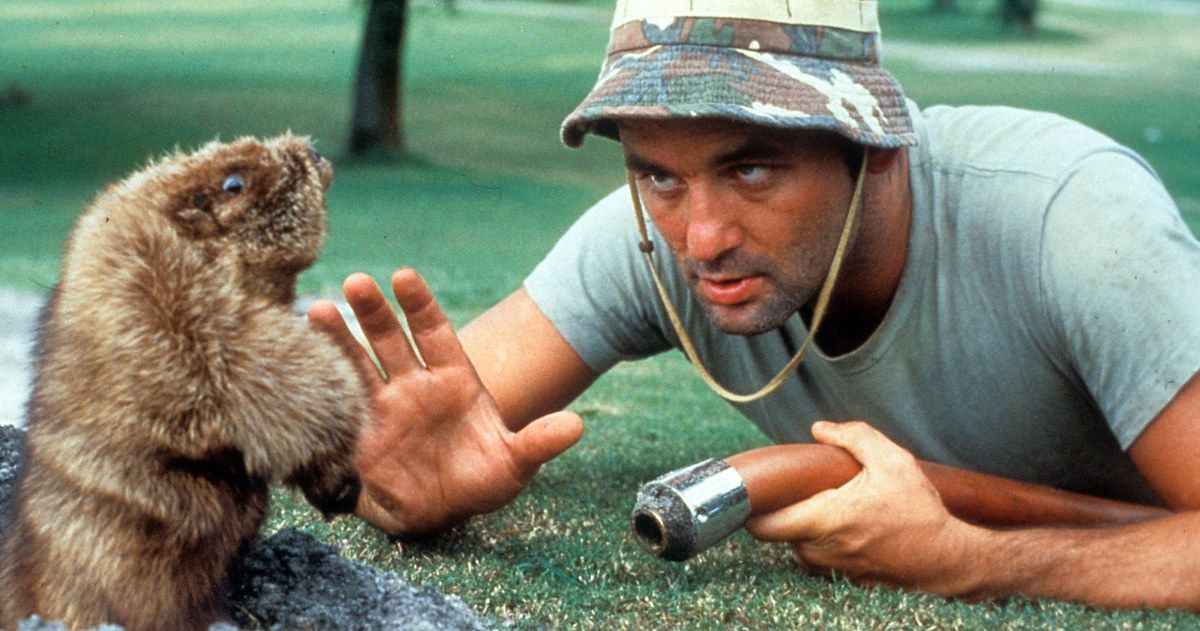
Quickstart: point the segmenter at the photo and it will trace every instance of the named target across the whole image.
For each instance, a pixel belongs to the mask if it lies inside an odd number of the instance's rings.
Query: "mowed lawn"
[[[36,293],[52,285],[69,224],[98,188],[168,150],[245,134],[270,135],[289,129],[312,136],[337,169],[330,195],[331,238],[321,261],[302,277],[302,291],[335,296],[345,274],[362,269],[382,280],[397,266],[412,265],[424,273],[458,325],[514,289],[577,214],[623,180],[616,144],[592,139],[578,152],[557,143],[558,123],[593,83],[607,38],[607,3],[588,1],[553,5],[461,0],[454,15],[435,3],[413,9],[406,60],[406,116],[411,157],[387,163],[354,163],[343,154],[362,2],[315,0],[278,4],[239,2],[11,0],[0,5],[0,286]],[[292,494],[282,491],[269,529],[294,524],[342,546],[344,554],[460,596],[479,612],[522,628],[1136,628],[1200,628],[1200,617],[1180,612],[1109,612],[1059,602],[1023,600],[978,604],[797,574],[785,547],[756,544],[744,534],[686,564],[670,564],[645,556],[627,534],[629,508],[640,483],[677,466],[763,444],[765,438],[695,381],[687,364],[674,354],[617,368],[574,405],[588,425],[582,444],[548,465],[516,503],[434,540],[393,542],[349,518],[324,524]],[[988,0],[960,0],[960,13],[931,16],[927,0],[887,0],[883,7],[885,61],[918,103],[997,103],[1055,111],[1085,121],[1142,153],[1157,169],[1194,230],[1200,230],[1200,14],[1102,10],[1046,1],[1039,38],[1000,33]]]

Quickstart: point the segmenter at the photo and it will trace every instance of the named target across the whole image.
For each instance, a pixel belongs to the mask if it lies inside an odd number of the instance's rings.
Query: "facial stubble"
[[[716,305],[700,297],[699,302],[706,314],[720,330],[730,335],[757,335],[780,328],[790,317],[815,300],[828,273],[845,220],[851,195],[847,193],[818,214],[820,225],[798,243],[787,248],[777,262],[765,254],[755,253],[739,248],[724,253],[714,261],[704,262],[688,258],[676,259],[694,295],[702,296],[698,289],[701,275],[735,277],[762,276],[767,293],[754,302],[730,306]],[[848,247],[852,252],[857,232],[856,225]]]

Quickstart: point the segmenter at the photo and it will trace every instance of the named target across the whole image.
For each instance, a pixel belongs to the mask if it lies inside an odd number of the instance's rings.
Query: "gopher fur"
[[[34,389],[28,407],[26,453],[7,536],[0,548],[0,626],[11,630],[31,613],[84,629],[110,621],[132,629],[200,629],[227,617],[223,600],[227,576],[263,522],[271,480],[296,484],[325,516],[353,510],[360,487],[351,459],[358,430],[366,418],[366,396],[351,363],[330,338],[290,311],[297,274],[313,263],[326,233],[324,198],[333,171],[306,140],[289,134],[267,141],[245,138],[229,144],[211,143],[193,154],[167,157],[101,192],[76,224],[66,248],[61,276],[41,320]]]

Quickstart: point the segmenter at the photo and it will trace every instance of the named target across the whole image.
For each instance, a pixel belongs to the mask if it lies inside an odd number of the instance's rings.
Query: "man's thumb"
[[[535,420],[515,434],[513,446],[515,459],[527,475],[532,476],[541,464],[555,457],[577,442],[583,434],[583,422],[577,414],[567,411],[561,411],[547,415]]]

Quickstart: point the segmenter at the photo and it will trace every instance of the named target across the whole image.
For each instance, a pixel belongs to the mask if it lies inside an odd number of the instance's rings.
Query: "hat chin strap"
[[[864,149],[864,154],[839,240],[823,285],[819,292],[807,338],[792,358],[773,379],[756,392],[745,394],[735,393],[722,386],[704,366],[690,337],[686,332],[675,307],[654,264],[654,245],[649,238],[646,220],[633,173],[627,170],[627,179],[641,241],[638,246],[650,271],[673,328],[679,338],[683,351],[703,381],[716,393],[732,403],[746,403],[758,400],[774,392],[793,372],[799,365],[811,344],[825,315],[835,282],[845,255],[853,225],[861,204],[862,189],[867,167],[868,150]]]

